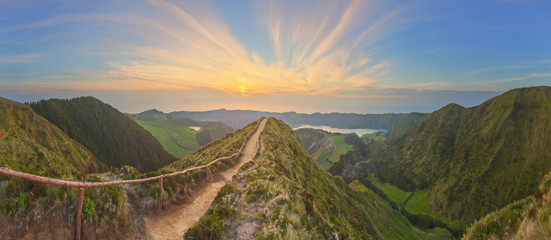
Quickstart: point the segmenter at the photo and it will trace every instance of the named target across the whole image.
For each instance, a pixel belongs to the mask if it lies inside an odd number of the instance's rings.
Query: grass
[[[380,183],[378,179],[375,177],[368,177],[368,181],[369,181],[376,187],[385,193],[389,199],[398,205],[400,205],[410,196],[411,192],[407,192],[395,186],[388,183]],[[410,201],[407,202],[411,202],[411,199]]]
[[[191,154],[194,151],[182,147],[175,143],[170,137],[164,128],[160,127],[153,126],[140,121],[137,123],[149,132],[160,142],[164,149],[173,155],[179,158],[183,158]],[[181,139],[183,135],[179,135]],[[178,137],[176,137],[179,141]]]
[[[323,131],[319,131],[323,134],[328,137],[335,143],[336,147],[336,149],[334,153],[325,161],[321,164],[320,165],[324,170],[328,170],[330,168],[336,163],[340,161],[340,156],[345,154],[348,152],[353,150],[353,145],[352,145],[345,143],[344,139],[344,135],[340,134],[336,134]],[[316,159],[315,158],[316,162],[319,161],[329,154],[333,147],[332,145],[330,149],[326,151],[328,152],[323,151],[325,152],[320,153]]]
[[[406,211],[411,214],[421,214],[430,216],[435,219],[439,220],[448,226],[452,228],[460,229],[465,227],[457,221],[451,221],[445,218],[440,214],[432,210],[428,205],[429,200],[428,195],[428,189],[419,191],[415,192],[411,199],[406,203],[405,208]]]
[[[380,133],[372,133],[370,134],[363,134],[361,137],[361,138],[364,142],[368,143],[372,141],[382,141],[386,140],[386,137],[382,136],[384,135]]]
[[[196,140],[196,132],[193,130],[187,127],[179,125],[174,124],[168,121],[168,119],[161,119],[154,121],[150,122],[150,124],[164,127],[168,129],[174,136],[178,141],[185,145],[196,149],[200,147],[199,143]]]
[[[255,239],[330,239],[336,233],[342,239],[425,239],[451,236],[444,230],[428,234],[415,228],[398,212],[392,209],[388,203],[361,185],[350,186],[340,177],[331,175],[319,168],[311,159],[290,127],[278,120],[271,118],[267,122],[263,141],[265,149],[261,157],[252,161],[241,169],[251,169],[233,181],[243,181],[242,184],[229,183],[221,189],[207,214],[202,217],[198,224],[188,231],[183,239],[201,239],[230,237],[242,223],[253,222],[258,223],[258,230],[255,234]]]

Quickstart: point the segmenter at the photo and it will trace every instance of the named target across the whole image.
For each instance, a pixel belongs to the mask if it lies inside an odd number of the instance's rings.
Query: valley
[[[523,236],[534,239],[549,236],[548,219],[550,153],[545,147],[549,140],[551,100],[548,86],[512,90],[472,108],[450,104],[428,115],[413,114],[392,126],[388,132],[376,132],[362,135],[337,133],[311,128],[293,129],[283,121],[272,117],[256,120],[235,131],[222,122],[198,121],[187,118],[175,118],[156,110],[135,114],[124,114],[93,98],[42,101],[25,105],[5,99],[1,100],[0,164],[9,169],[65,180],[100,182],[151,177],[213,164],[214,159],[227,159],[208,169],[165,179],[161,190],[155,182],[84,190],[83,236],[106,239],[127,239],[131,238],[160,239],[234,238],[241,239],[263,238],[292,239],[305,235],[309,239],[331,238],[360,239],[477,239],[489,237]],[[61,219],[74,219],[74,204],[77,195],[72,189],[42,185],[0,175],[1,222],[7,222],[0,237],[8,239],[43,235],[53,238],[65,238],[74,234],[71,222]],[[110,148],[97,147],[120,136],[145,136],[142,141],[149,141],[147,149],[125,144],[121,153],[139,150],[145,154],[156,146],[157,156],[170,156],[155,165],[146,164],[138,157],[129,162],[112,162]],[[70,114],[71,104],[96,110],[96,114]],[[162,191],[165,210],[157,210],[156,203]],[[105,134],[110,128],[125,134],[116,136]],[[496,184],[507,184],[508,189],[496,188]],[[48,216],[48,220],[36,218],[37,214]],[[500,221],[507,221],[507,228],[500,227]],[[32,229],[23,236],[21,228]],[[59,225],[58,230],[50,230],[53,224]],[[88,147],[100,152],[97,157]],[[16,219],[26,223],[17,226]],[[89,126],[99,126],[100,132]],[[201,127],[196,132],[190,127]],[[141,130],[123,130],[129,127]]]

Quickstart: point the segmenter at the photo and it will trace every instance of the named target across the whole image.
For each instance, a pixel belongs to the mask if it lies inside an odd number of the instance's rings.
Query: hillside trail
[[[267,119],[263,119],[256,131],[246,144],[238,163],[233,167],[218,173],[220,177],[206,185],[201,192],[197,194],[191,202],[186,203],[176,206],[171,207],[168,211],[160,213],[154,213],[150,214],[144,218],[145,222],[146,235],[148,239],[162,240],[181,239],[187,230],[195,225],[200,218],[206,213],[219,191],[226,183],[231,182],[233,177],[238,171],[242,165],[254,158],[257,151],[257,146],[259,146],[259,137],[265,126]]]

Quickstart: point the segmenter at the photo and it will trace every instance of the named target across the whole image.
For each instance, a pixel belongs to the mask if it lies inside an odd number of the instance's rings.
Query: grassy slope
[[[163,148],[171,154],[179,158],[183,158],[189,155],[194,151],[182,147],[175,143],[169,136],[164,128],[156,127],[140,121],[137,123],[153,135],[159,142],[163,147]],[[179,135],[180,136],[179,141],[183,136]],[[185,126],[181,128],[186,128]]]
[[[223,137],[215,140],[191,153],[191,154],[184,158],[176,161],[163,168],[163,169],[180,171],[190,167],[198,166],[207,164],[216,159],[222,157],[229,156],[239,151],[240,148],[244,140],[248,133],[255,129],[257,122],[253,122],[243,128],[227,134]]]
[[[394,202],[395,203],[399,206],[401,204],[410,196],[411,192],[407,192],[402,190],[395,186],[388,183],[380,183],[378,179],[374,177],[369,177],[368,180],[376,187],[381,190],[388,196],[389,200]]]
[[[235,178],[232,182],[223,187],[208,211],[201,219],[198,224],[186,233],[185,239],[198,238],[239,238],[235,231],[244,225],[256,226],[255,238],[264,239],[328,239],[337,233],[341,239],[419,239],[436,238],[449,239],[449,233],[443,230],[436,230],[430,233],[425,233],[415,228],[400,214],[391,208],[389,204],[370,191],[356,191],[351,188],[339,177],[333,177],[318,166],[309,156],[290,127],[278,120],[270,118],[267,123],[263,142],[265,147],[263,156],[240,168],[243,176]],[[244,168],[251,170],[243,172]]]
[[[108,168],[78,142],[70,138],[57,127],[36,113],[28,106],[5,99],[0,97],[0,166],[23,172],[60,179],[82,181],[99,181],[100,179],[93,173],[108,172]],[[73,222],[67,219],[75,219],[75,212],[67,209],[74,209],[76,198],[76,190],[71,188],[52,186],[0,175],[0,233],[0,239],[19,239],[24,237],[29,239],[56,238],[72,238],[71,231],[74,227]],[[84,235],[110,239],[122,237],[127,233],[130,219],[126,211],[126,199],[121,186],[86,189],[85,194],[88,202],[96,203],[90,215],[85,214],[83,218]],[[107,236],[90,232],[97,228],[105,232],[119,230]],[[44,235],[36,236],[37,232]]]
[[[468,222],[489,212],[528,195],[536,189],[539,180],[551,166],[551,152],[548,147],[551,140],[551,96],[549,87],[535,87],[531,88],[513,90],[487,101],[479,106],[467,109],[460,106],[451,104],[431,114],[418,124],[403,128],[397,133],[390,133],[391,137],[383,144],[371,144],[371,153],[377,161],[379,174],[385,181],[389,181],[405,189],[428,188],[429,206],[450,218]]]
[[[77,142],[70,138],[55,126],[42,117],[37,114],[28,106],[2,98],[0,98],[0,166],[4,166],[16,170],[40,175],[66,179],[76,179],[84,174],[98,172],[107,171],[105,165],[98,161],[90,152]]]
[[[110,167],[120,167],[124,165],[130,165],[141,171],[152,171],[172,162],[177,159],[164,150],[159,142],[148,132],[141,127],[133,120],[116,109],[92,97],[80,97],[71,99],[55,99],[43,100],[29,104],[33,110],[50,121],[87,148],[101,161]]]
[[[551,171],[543,179],[538,188],[541,194],[540,201],[536,200],[536,194],[510,204],[503,208],[489,214],[471,225],[462,239],[551,239]]]
[[[336,163],[340,161],[340,156],[345,154],[348,152],[353,150],[353,146],[345,142],[344,139],[345,136],[341,134],[335,134],[322,131],[321,132],[332,140],[333,140],[336,146],[337,147],[335,152],[325,161],[321,164],[321,165],[324,170],[328,170],[330,168]],[[326,154],[321,157],[321,159],[329,154],[331,150],[328,150]],[[322,156],[322,154],[319,155]]]

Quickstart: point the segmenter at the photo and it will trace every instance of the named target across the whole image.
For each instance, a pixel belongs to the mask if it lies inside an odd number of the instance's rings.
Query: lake
[[[355,133],[359,136],[361,136],[365,134],[369,134],[377,132],[385,132],[388,130],[382,129],[369,129],[365,128],[359,129],[347,129],[337,128],[326,126],[322,126],[302,125],[300,126],[292,129],[295,130],[303,128],[309,128],[318,129],[333,133],[340,133],[344,134],[349,133]]]
[[[195,131],[198,131],[202,128],[198,126],[189,126],[191,127],[187,127]]]

